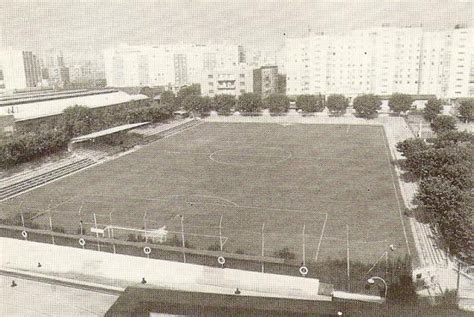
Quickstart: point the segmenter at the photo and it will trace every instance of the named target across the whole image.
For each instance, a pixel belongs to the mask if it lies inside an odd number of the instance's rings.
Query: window
[[[245,74],[240,74],[240,78],[245,78]]]
[[[241,93],[245,93],[247,91],[245,89],[241,89],[240,92]]]
[[[213,75],[208,75],[208,78],[212,79],[213,77]]]
[[[209,90],[209,92],[210,94],[214,93],[214,90]]]
[[[240,82],[241,87],[242,86],[245,86],[245,82]]]
[[[213,82],[209,82],[209,84],[208,82],[209,86],[213,86]]]

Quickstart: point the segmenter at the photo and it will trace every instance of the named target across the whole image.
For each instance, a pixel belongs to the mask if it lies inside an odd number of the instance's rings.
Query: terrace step
[[[0,188],[0,201],[22,192],[35,187],[49,182],[58,178],[79,170],[89,166],[97,162],[90,158],[84,158],[60,167],[35,176],[7,186]]]

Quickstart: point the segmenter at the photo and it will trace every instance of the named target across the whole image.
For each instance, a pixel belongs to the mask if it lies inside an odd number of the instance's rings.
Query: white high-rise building
[[[201,82],[203,72],[211,71],[216,68],[228,68],[237,66],[239,62],[239,46],[223,44],[202,45],[196,44],[176,44],[174,45],[150,46],[122,46],[104,51],[104,61],[107,84],[114,87],[137,86],[161,86],[178,87]]]
[[[38,59],[32,52],[18,50],[9,49],[0,51],[0,68],[2,69],[5,89],[9,90],[18,89],[25,89],[39,86],[41,82],[41,71]]]
[[[474,96],[474,91],[473,28],[462,28],[439,32],[426,32],[421,28],[384,27],[356,30],[344,35],[326,35],[322,34],[304,38],[287,39],[285,49],[286,53],[287,95],[310,94],[343,94],[349,97],[370,93],[386,96],[396,92],[414,95],[425,94],[433,94],[443,98],[453,98]]]

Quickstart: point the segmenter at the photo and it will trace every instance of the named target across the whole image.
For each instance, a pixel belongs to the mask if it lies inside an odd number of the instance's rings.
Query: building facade
[[[271,94],[278,92],[278,66],[264,66],[253,70],[253,92],[261,95],[265,97]]]
[[[209,45],[193,44],[175,44],[173,45],[149,46],[131,46],[123,45],[117,48],[109,49],[104,51],[104,66],[108,86],[115,87],[154,86],[164,86],[172,88],[178,88],[183,86],[201,82],[202,73],[211,71],[217,68],[231,68],[238,65],[242,57],[242,50],[238,45],[216,44]]]
[[[41,86],[41,70],[38,58],[32,53],[33,52],[9,49],[8,50],[0,51],[0,67],[3,73],[5,89],[9,90],[20,89],[26,89]]]
[[[459,28],[447,31],[427,32],[418,27],[409,27],[403,28],[384,26],[361,30],[355,30],[343,35],[332,35],[318,34],[305,38],[287,39],[285,47],[285,66],[287,77],[287,95],[310,94],[343,94],[349,97],[370,93],[381,95],[389,95],[397,92],[415,95],[422,94],[433,94],[441,98],[474,97],[474,28]]]
[[[200,82],[202,95],[212,97],[216,95],[227,94],[235,96],[239,96],[244,93],[249,93],[253,92],[253,70],[245,65],[242,65],[229,68],[217,68],[204,73],[203,74]]]

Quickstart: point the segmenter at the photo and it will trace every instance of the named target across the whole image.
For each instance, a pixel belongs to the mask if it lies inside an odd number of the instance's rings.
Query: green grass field
[[[219,243],[219,224],[222,216],[222,233],[225,251],[232,252],[241,250],[248,254],[261,254],[263,225],[265,255],[272,255],[274,251],[287,247],[301,259],[303,252],[303,227],[304,231],[306,261],[320,261],[327,258],[346,258],[349,252],[350,259],[373,263],[393,243],[397,248],[395,255],[405,255],[412,240],[408,224],[403,225],[391,163],[382,127],[349,125],[292,125],[241,123],[203,123],[148,145],[137,151],[51,183],[5,202],[2,209],[7,212],[18,212],[20,204],[23,211],[31,211],[37,214],[34,221],[45,226],[49,224],[47,209],[50,205],[53,224],[65,228],[67,232],[77,232],[81,218],[87,231],[93,223],[94,212],[100,225],[112,223],[117,226],[153,229],[166,225],[168,230],[180,237],[181,224],[178,215],[183,215],[186,238],[194,247],[205,249]],[[116,229],[113,234],[126,236],[131,232]]]

